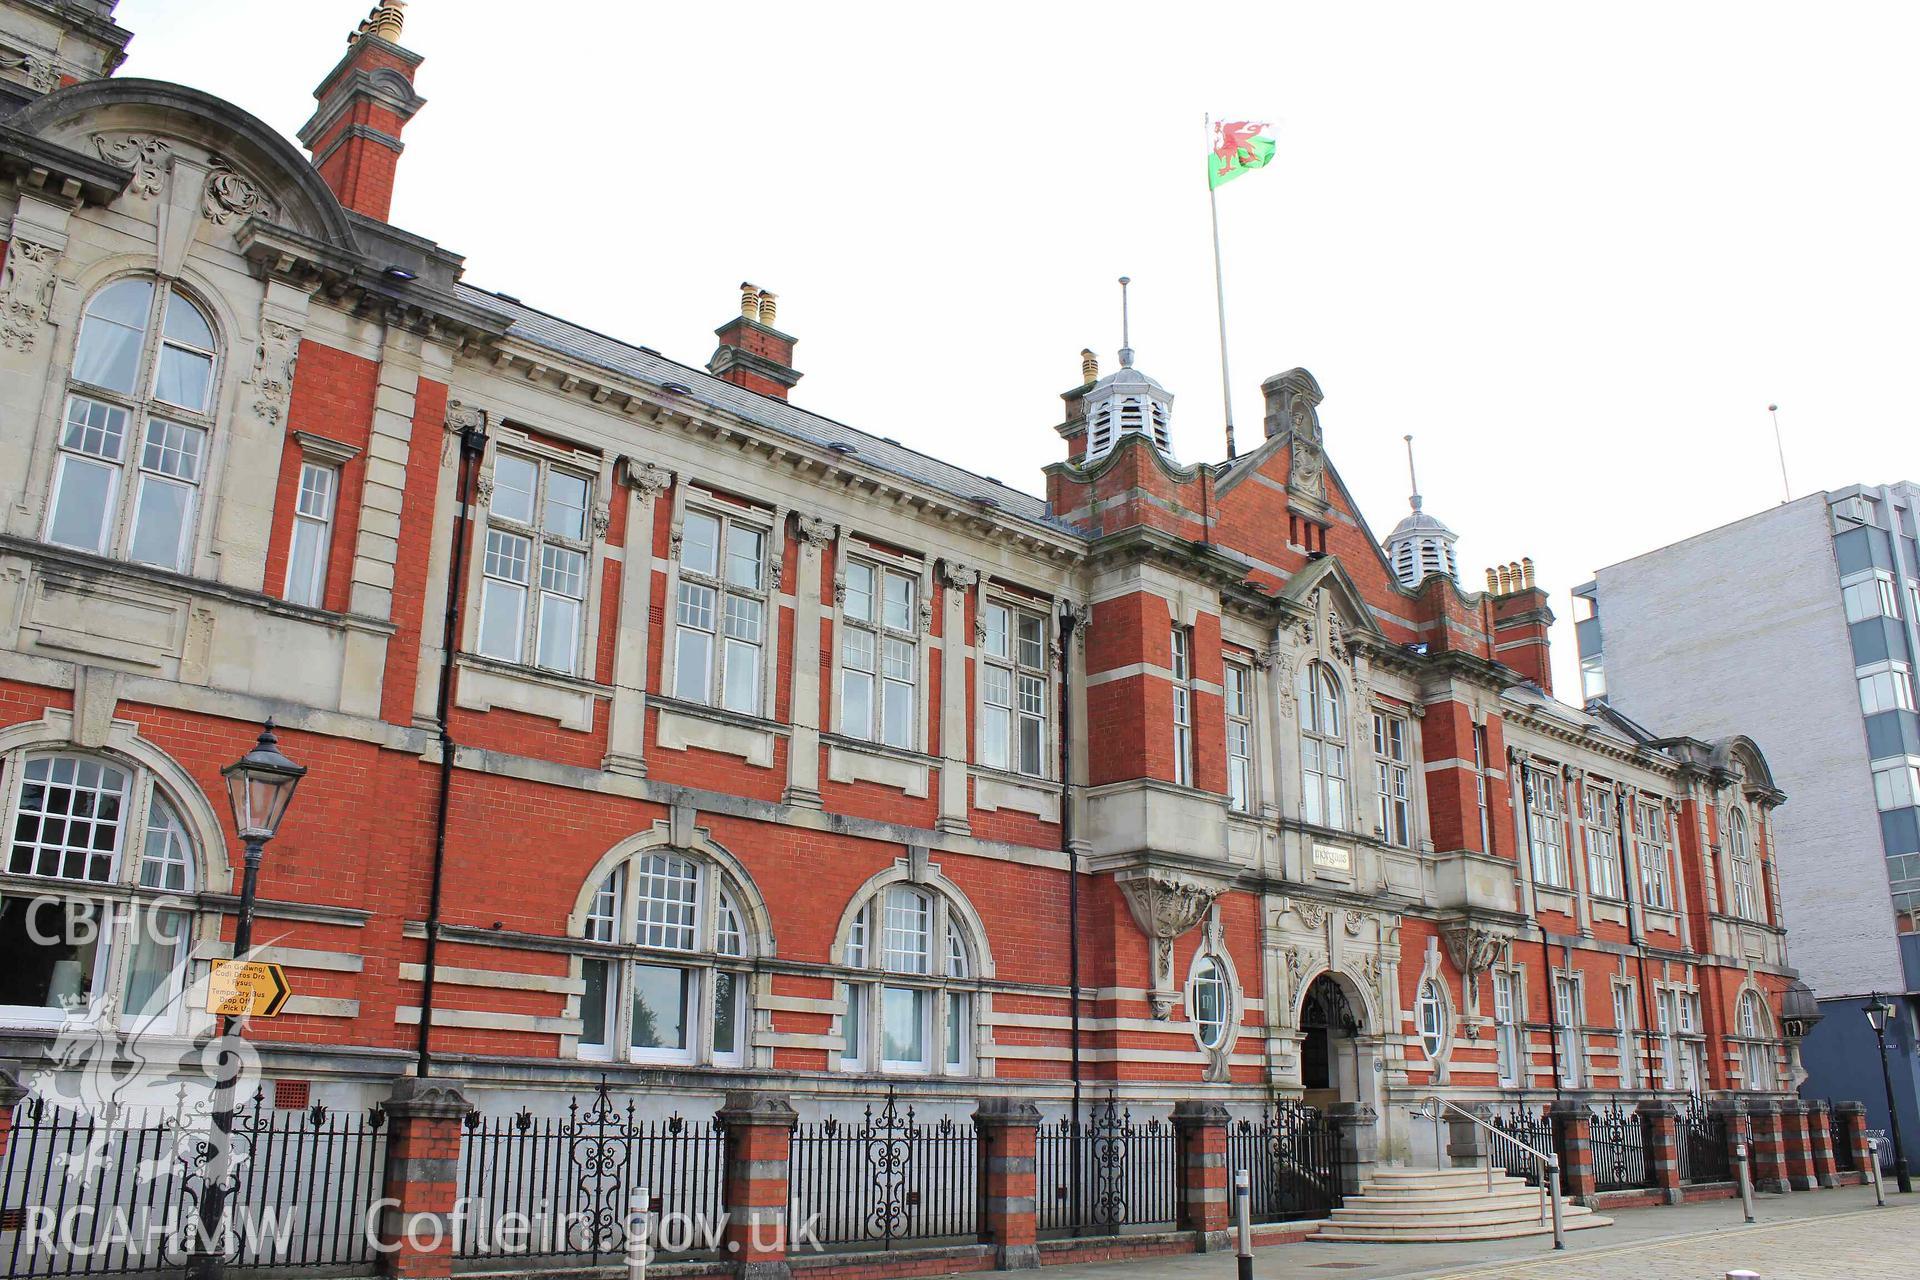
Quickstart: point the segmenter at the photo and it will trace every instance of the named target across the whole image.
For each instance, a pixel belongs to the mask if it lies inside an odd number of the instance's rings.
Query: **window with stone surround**
[[[80,324],[57,436],[57,455],[42,535],[47,542],[177,571],[189,571],[212,430],[220,347],[209,311],[177,284],[144,275],[123,277],[104,286],[88,301]]]
[[[977,947],[964,914],[943,894],[924,884],[898,883],[882,886],[863,902],[850,920],[839,959],[846,973],[838,988],[845,1005],[839,1068],[910,1074],[971,1074],[976,1056],[973,982]]]
[[[494,454],[483,536],[480,611],[475,650],[486,657],[569,675],[582,674],[586,605],[590,585],[593,477],[588,472],[533,453],[501,449]]]
[[[988,597],[982,601],[979,631],[980,705],[977,726],[979,762],[988,767],[1043,778],[1049,775],[1050,652],[1048,616],[1041,610],[1016,604],[1010,600]]]
[[[1300,679],[1303,816],[1307,822],[1343,831],[1348,828],[1346,800],[1348,746],[1343,692],[1331,668],[1321,661],[1305,663]]]
[[[1558,775],[1548,768],[1527,765],[1523,767],[1522,775],[1532,874],[1537,884],[1562,889],[1568,887],[1568,879],[1560,785]]]
[[[1637,1087],[1639,1071],[1638,1052],[1635,1034],[1636,1024],[1634,1013],[1634,989],[1629,983],[1615,982],[1612,986],[1612,1001],[1618,1059],[1618,1075],[1620,1086],[1624,1088]]]
[[[1226,1042],[1233,1002],[1231,985],[1224,966],[1216,956],[1207,953],[1198,960],[1187,993],[1187,1010],[1197,1041],[1203,1049],[1217,1050]]]
[[[18,752],[0,761],[0,775],[6,778],[4,828],[8,833],[4,885],[0,887],[0,1025],[50,1025],[70,1019],[92,1021],[116,1010],[119,1024],[182,1032],[187,1014],[184,1002],[193,914],[182,896],[197,891],[200,854],[175,802],[149,772],[117,757],[67,750]]]
[[[908,750],[919,750],[919,685],[922,662],[919,625],[923,584],[919,569],[863,557],[849,557],[845,567],[845,586],[840,605],[840,693],[838,705],[838,731],[843,735]]]
[[[1497,968],[1491,975],[1493,990],[1493,1015],[1495,1027],[1496,1061],[1499,1083],[1504,1087],[1519,1087],[1524,1083],[1523,1073],[1526,1060],[1523,1049],[1525,1012],[1523,979],[1518,971]]]
[[[1736,808],[1729,813],[1727,842],[1733,899],[1733,914],[1743,919],[1760,920],[1759,907],[1758,876],[1749,834],[1748,821],[1744,812]]]
[[[1554,1018],[1559,1060],[1559,1077],[1562,1087],[1579,1087],[1584,1075],[1584,1042],[1582,982],[1577,976],[1555,975],[1553,979]]]
[[[687,509],[680,533],[674,627],[672,697],[758,717],[764,714],[763,668],[771,605],[767,570],[774,535],[767,517],[755,511],[705,506]]]
[[[1770,1020],[1763,999],[1756,991],[1749,990],[1741,994],[1737,1007],[1738,1052],[1745,1088],[1756,1092],[1774,1089],[1774,1054]]]
[[[1674,905],[1671,884],[1671,870],[1666,839],[1663,807],[1659,801],[1640,799],[1633,806],[1633,835],[1642,884],[1645,906],[1669,911]]]
[[[1423,979],[1418,989],[1415,1006],[1415,1024],[1424,1054],[1430,1063],[1439,1058],[1446,1044],[1450,1020],[1449,1006],[1444,989],[1436,978]]]
[[[1187,628],[1175,625],[1171,630],[1170,645],[1174,783],[1183,786],[1192,786],[1194,779],[1192,720],[1193,701],[1192,672],[1192,636]]]
[[[1377,821],[1382,840],[1399,847],[1410,847],[1413,839],[1410,729],[1406,718],[1377,710],[1372,716],[1372,733],[1376,767]]]
[[[1588,784],[1582,788],[1583,837],[1587,862],[1588,889],[1595,897],[1618,901],[1624,896],[1620,860],[1620,843],[1614,794],[1610,787]]]
[[[1249,664],[1229,660],[1223,667],[1228,796],[1230,809],[1238,813],[1252,813],[1254,805],[1253,744],[1253,674]]]
[[[585,990],[580,999],[581,1029],[576,1040],[578,1055],[593,1060],[740,1066],[747,1060],[753,939],[743,908],[745,894],[723,869],[711,861],[679,850],[652,848],[623,859],[605,873],[581,915],[581,938],[596,946],[578,959]]]
[[[1489,805],[1489,793],[1487,731],[1485,724],[1474,724],[1472,733],[1476,802],[1480,839],[1480,851],[1490,853],[1494,851],[1492,841],[1493,828]]]

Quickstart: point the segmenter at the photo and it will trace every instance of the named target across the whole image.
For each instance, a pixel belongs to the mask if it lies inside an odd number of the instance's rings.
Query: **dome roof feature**
[[[1411,439],[1409,434],[1405,439],[1407,444],[1410,481],[1413,490],[1410,496],[1411,512],[1389,533],[1384,545],[1392,569],[1403,587],[1414,589],[1430,574],[1440,574],[1457,583],[1457,563],[1454,550],[1458,535],[1437,518],[1425,512],[1414,472]]]
[[[1170,420],[1173,395],[1152,378],[1133,367],[1134,353],[1130,345],[1126,297],[1127,277],[1121,277],[1123,325],[1122,345],[1119,351],[1121,369],[1094,383],[1084,394],[1087,445],[1082,463],[1092,463],[1112,452],[1122,436],[1130,434],[1144,435],[1161,455],[1171,462]]]

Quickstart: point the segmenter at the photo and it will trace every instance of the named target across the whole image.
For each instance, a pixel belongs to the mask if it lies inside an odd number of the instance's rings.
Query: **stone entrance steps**
[[[1551,1233],[1551,1221],[1542,1221],[1540,1192],[1520,1179],[1495,1171],[1490,1190],[1485,1169],[1417,1169],[1381,1168],[1368,1179],[1359,1196],[1349,1198],[1310,1239],[1323,1242],[1439,1242],[1510,1238]],[[1563,1226],[1567,1231],[1610,1225],[1612,1220],[1596,1214],[1589,1208],[1562,1203]]]

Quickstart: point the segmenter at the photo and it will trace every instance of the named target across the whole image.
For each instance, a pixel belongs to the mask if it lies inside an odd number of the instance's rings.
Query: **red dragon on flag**
[[[1275,150],[1275,141],[1261,135],[1269,126],[1264,122],[1238,121],[1219,121],[1213,125],[1212,159],[1209,171],[1210,186],[1216,187],[1250,169],[1262,167],[1272,158]]]

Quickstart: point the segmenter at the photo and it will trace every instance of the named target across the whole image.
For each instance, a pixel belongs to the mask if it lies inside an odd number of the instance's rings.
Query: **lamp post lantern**
[[[298,785],[308,770],[280,753],[272,719],[267,720],[254,747],[239,760],[223,769],[235,827],[244,849],[244,871],[232,952],[233,962],[244,962],[250,949],[258,876],[266,843],[275,836]],[[225,1266],[224,1219],[231,1172],[234,1093],[240,1066],[239,1053],[228,1037],[244,1037],[244,1019],[223,1014],[219,1038],[215,1043],[216,1076],[210,1134],[200,1160],[199,1233],[188,1256],[187,1280],[222,1280]]]
[[[1875,1033],[1878,1045],[1895,1159],[1894,1169],[1898,1190],[1903,1193],[1912,1192],[1912,1183],[1903,1144],[1895,1098],[1886,1053],[1885,1028],[1896,1007],[1876,992],[1871,997],[1865,1009],[1866,1016]]]

